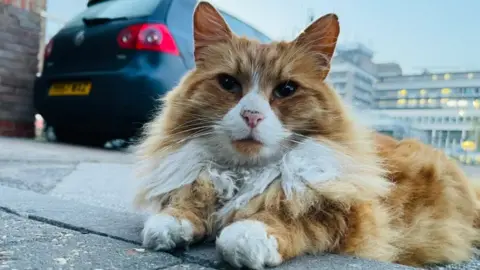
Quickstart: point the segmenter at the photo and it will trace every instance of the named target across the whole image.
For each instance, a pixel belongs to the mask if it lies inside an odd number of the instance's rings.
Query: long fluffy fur
[[[469,260],[474,244],[480,241],[480,190],[469,181],[458,165],[440,151],[414,140],[399,141],[376,133],[355,123],[349,115],[337,94],[322,81],[329,67],[324,61],[332,51],[328,42],[336,39],[320,38],[339,30],[321,21],[308,28],[294,43],[279,42],[266,45],[234,36],[209,44],[206,38],[196,52],[197,68],[188,73],[177,87],[167,94],[162,101],[164,106],[155,119],[147,126],[144,139],[139,147],[142,184],[136,196],[138,205],[151,208],[154,214],[167,214],[181,220],[188,220],[193,226],[193,241],[214,237],[226,227],[237,222],[248,220],[258,230],[265,228],[267,235],[273,237],[268,250],[277,247],[279,255],[272,256],[276,263],[308,253],[332,252],[415,266],[436,263],[453,263]],[[300,136],[271,162],[266,158],[259,158],[255,148],[236,149],[247,158],[242,159],[228,158],[222,146],[211,140],[214,125],[238,102],[239,97],[222,90],[214,78],[218,73],[240,71],[239,76],[263,76],[263,84],[272,87],[278,83],[277,78],[288,78],[299,82],[301,86],[296,95],[284,100],[274,100],[269,103],[276,115],[286,129]],[[209,20],[219,19],[208,7]],[[328,22],[334,24],[337,17],[328,17]],[[240,263],[240,258],[233,258],[233,263]],[[228,35],[228,29],[218,33]],[[215,22],[218,28],[223,22]],[[250,265],[260,265],[255,261]]]

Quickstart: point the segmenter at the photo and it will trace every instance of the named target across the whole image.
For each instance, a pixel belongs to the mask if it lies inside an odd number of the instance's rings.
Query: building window
[[[423,96],[425,96],[427,94],[427,90],[423,89],[420,90],[420,95]]]
[[[441,89],[441,94],[444,95],[449,95],[451,93],[451,89],[449,88],[445,88]]]
[[[444,74],[444,80],[450,80],[451,76],[449,73],[445,73],[447,74]]]
[[[448,98],[442,98],[440,101],[441,104],[446,104],[448,102]]]
[[[398,96],[403,97],[405,97],[408,93],[409,92],[405,89],[400,90],[398,92]]]
[[[434,81],[438,79],[438,76],[436,75],[432,75],[432,80],[434,80]]]
[[[417,102],[417,100],[415,99],[409,99],[408,101],[408,105],[411,106],[416,106]]]
[[[427,101],[430,106],[435,106],[437,102],[437,100],[435,99],[429,98]]]
[[[456,100],[448,100],[448,102],[446,103],[448,107],[456,107],[457,105],[457,104]]]
[[[464,107],[468,106],[468,101],[464,99],[460,100],[457,102],[457,104],[459,107]]]
[[[468,73],[467,76],[468,79],[473,79],[474,78],[474,74],[472,73]]]
[[[420,99],[419,102],[419,104],[423,106],[424,104],[425,106],[426,100],[424,99]]]
[[[397,105],[401,106],[405,105],[406,101],[405,99],[398,99],[397,101]]]
[[[477,109],[479,109],[480,107],[480,101],[477,99],[473,101],[473,106]]]

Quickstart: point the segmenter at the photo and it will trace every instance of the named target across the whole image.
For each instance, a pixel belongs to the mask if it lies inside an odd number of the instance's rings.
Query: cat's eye
[[[276,87],[275,88],[273,92],[274,97],[279,98],[284,98],[293,95],[296,91],[298,87],[298,84],[292,81],[288,81],[280,84]]]
[[[236,93],[241,92],[242,90],[241,84],[237,81],[237,79],[230,75],[226,74],[219,74],[217,78],[218,82],[223,89],[229,92]]]

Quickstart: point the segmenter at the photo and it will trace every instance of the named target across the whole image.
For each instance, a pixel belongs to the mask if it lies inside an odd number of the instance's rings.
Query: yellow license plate
[[[53,83],[49,90],[49,96],[84,96],[89,95],[92,86],[90,82],[74,82],[70,83]]]

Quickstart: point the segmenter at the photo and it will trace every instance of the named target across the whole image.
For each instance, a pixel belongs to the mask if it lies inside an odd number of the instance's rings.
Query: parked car
[[[192,31],[193,13],[197,0],[99,0],[90,1],[87,8],[67,23],[48,43],[45,50],[43,69],[36,81],[34,89],[35,97],[35,107],[45,120],[49,128],[53,129],[57,140],[69,143],[95,144],[102,145],[108,140],[130,138],[136,135],[140,127],[149,120],[157,104],[158,98],[174,87],[185,72],[194,66]],[[224,11],[220,11],[235,33],[267,42],[271,39],[267,36],[248,24]]]

